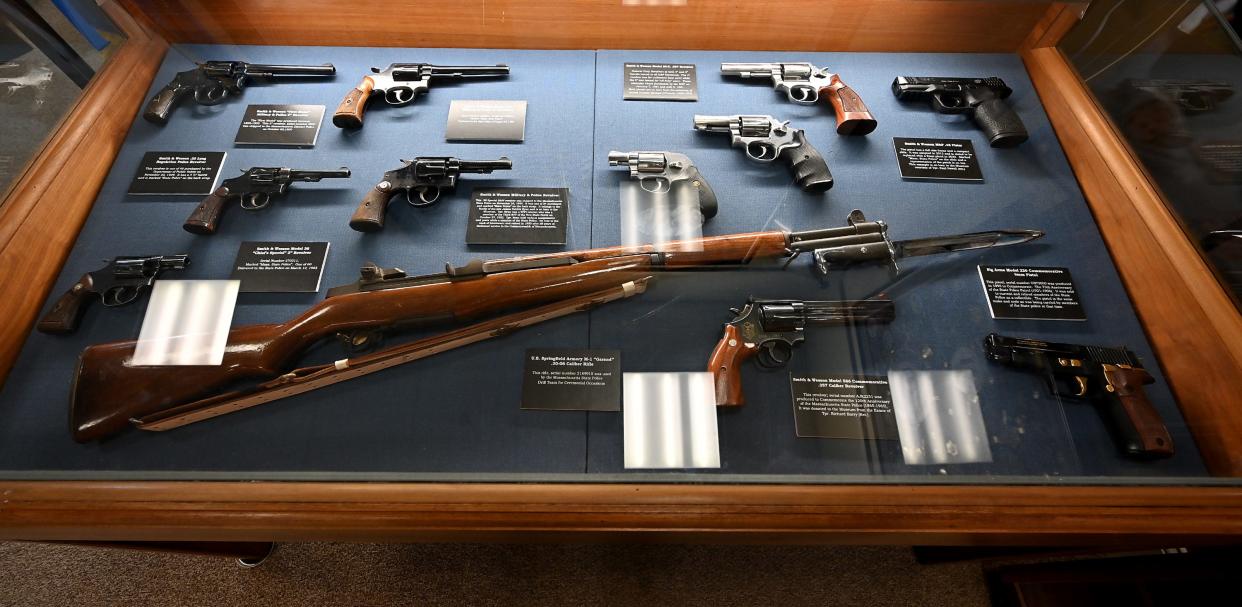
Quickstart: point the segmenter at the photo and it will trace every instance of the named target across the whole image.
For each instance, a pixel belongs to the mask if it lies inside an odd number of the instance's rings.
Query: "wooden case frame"
[[[102,4],[129,36],[0,206],[0,268],[23,268],[23,280],[0,281],[0,309],[10,321],[0,326],[0,378],[7,374],[99,191],[170,42],[572,48],[792,49],[855,51],[1020,52],[1208,466],[1216,476],[1242,476],[1242,317],[1177,223],[1156,186],[1055,44],[1081,13],[1083,2],[939,0],[788,0],[779,7],[719,0],[500,0],[435,3],[329,0],[311,5],[287,0],[196,2],[189,0],[123,0]],[[409,540],[602,540],[820,542],[923,544],[1093,545],[1234,542],[1242,535],[1242,485],[1197,486],[769,485],[85,481],[0,481],[0,538],[46,540],[172,541]],[[653,25],[648,28],[615,28],[619,10]]]

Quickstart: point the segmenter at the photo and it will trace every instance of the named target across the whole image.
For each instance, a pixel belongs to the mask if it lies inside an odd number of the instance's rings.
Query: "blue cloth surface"
[[[1201,475],[1205,472],[1068,165],[1018,57],[1010,55],[555,51],[186,46],[172,48],[150,93],[197,60],[237,59],[255,62],[337,65],[336,79],[253,85],[240,97],[209,108],[183,102],[164,128],[137,119],[46,307],[82,274],[115,255],[189,252],[193,266],[171,278],[226,278],[240,241],[326,240],[332,242],[322,288],[353,282],[363,261],[401,267],[411,274],[441,272],[444,262],[561,250],[557,247],[469,247],[463,244],[470,188],[498,185],[570,188],[571,208],[566,250],[618,243],[618,185],[625,175],[606,166],[608,150],[674,150],[689,154],[720,197],[720,213],[703,228],[708,235],[782,228],[797,229],[841,226],[851,208],[888,222],[897,240],[1004,227],[1045,229],[1050,234],[1036,244],[993,251],[905,260],[896,280],[882,267],[837,272],[825,286],[800,258],[788,269],[765,268],[662,277],[640,297],[286,400],[164,433],[129,432],[98,444],[76,445],[66,429],[68,383],[78,353],[89,344],[136,337],[145,305],[89,310],[79,333],[65,338],[32,333],[0,396],[0,476],[289,478],[339,473],[359,478],[442,473],[449,478],[477,478],[476,473],[545,475],[590,472],[581,479],[622,472],[621,414],[519,410],[523,351],[535,347],[620,348],[624,371],[702,370],[729,311],[750,296],[832,299],[886,292],[898,302],[897,322],[863,329],[813,328],[795,354],[790,371],[882,374],[889,369],[970,369],[977,387],[993,455],[992,463],[923,467],[903,465],[898,443],[795,438],[786,372],[743,371],[748,405],[719,415],[723,472],[750,474],[1029,475],[1041,478],[1082,475]],[[1158,379],[1149,391],[1179,447],[1172,460],[1141,464],[1121,458],[1094,408],[1055,400],[1036,375],[992,366],[982,358],[981,337],[991,332],[1133,348]],[[437,86],[409,107],[372,106],[361,131],[340,131],[326,120],[314,149],[238,148],[231,143],[247,103],[324,104],[328,114],[369,68],[396,61],[511,65],[510,78]],[[353,179],[298,185],[260,214],[229,208],[215,237],[192,236],[179,227],[198,201],[193,197],[132,197],[124,194],[144,151],[229,151],[221,178],[258,164],[310,169],[352,168]],[[887,88],[895,75],[999,75],[1015,89],[1011,102],[1030,130],[1031,140],[1014,150],[991,150],[973,124],[939,116],[923,105],[901,106]],[[697,133],[690,126],[692,114],[770,113],[803,128],[828,161],[837,183],[825,196],[801,193],[783,167],[752,164],[721,135]],[[400,158],[445,154],[474,160],[510,156],[514,170],[464,178],[458,190],[427,210],[393,202],[384,232],[366,235],[348,229],[347,220],[360,199]],[[795,106],[763,83],[728,83],[718,76],[719,61],[809,60],[840,72],[874,112],[881,126],[867,137],[838,137],[829,108]],[[1089,318],[1085,323],[990,320],[975,267],[979,263],[1066,266],[1072,271]],[[974,142],[986,181],[980,185],[903,181],[897,176],[893,136],[967,138]],[[442,139],[448,104],[452,99],[527,99],[525,143],[447,143]],[[700,97],[698,103],[621,101],[622,64],[626,61],[697,63]],[[242,294],[233,325],[284,321],[320,300],[323,294]],[[312,353],[307,363],[341,357],[331,344]]]

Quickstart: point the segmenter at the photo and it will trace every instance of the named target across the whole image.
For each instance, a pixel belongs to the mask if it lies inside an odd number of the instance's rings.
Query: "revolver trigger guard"
[[[251,192],[242,196],[240,205],[244,210],[253,211],[260,210],[268,206],[270,199],[270,195],[262,192]]]
[[[412,206],[419,207],[431,206],[436,203],[440,197],[441,193],[439,188],[431,187],[418,187],[405,190],[407,202]],[[411,195],[417,190],[417,202]]]
[[[194,89],[194,97],[195,101],[202,105],[214,105],[223,101],[226,96],[227,92],[225,87],[217,83],[199,85]]]
[[[775,146],[764,141],[751,141],[746,144],[745,149],[747,156],[753,160],[760,162],[773,162],[777,157],[778,152]]]
[[[671,190],[671,182],[665,178],[659,177],[642,177],[639,181],[640,188],[646,191],[655,194],[667,192]],[[654,188],[648,186],[654,182]]]
[[[757,361],[762,368],[775,369],[783,367],[789,362],[792,357],[792,347],[786,342],[778,340],[770,340],[760,344],[756,357]]]
[[[398,106],[407,104],[413,101],[415,94],[413,88],[401,86],[403,87],[393,87],[385,90],[384,95],[385,102],[391,105]]]
[[[817,88],[808,84],[801,84],[790,87],[787,92],[787,96],[790,101],[798,104],[811,105],[817,102],[819,98],[819,93]]]
[[[138,295],[138,288],[127,286],[118,286],[107,289],[101,295],[102,304],[110,307],[124,305],[134,301]]]

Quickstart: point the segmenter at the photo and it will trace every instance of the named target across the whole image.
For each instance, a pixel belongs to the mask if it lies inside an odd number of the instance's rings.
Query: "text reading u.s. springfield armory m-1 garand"
[[[1005,230],[905,241],[889,241],[882,222],[869,222],[855,212],[850,226],[797,232],[775,231],[708,237],[657,249],[652,246],[615,247],[475,262],[434,275],[409,277],[399,270],[367,265],[359,282],[330,290],[327,299],[285,323],[233,327],[229,334],[222,363],[217,366],[166,367],[130,365],[136,342],[124,341],[92,346],[82,352],[73,381],[71,416],[74,439],[85,442],[114,434],[133,424],[150,429],[163,429],[282,397],[291,384],[309,380],[315,387],[356,376],[349,361],[300,369],[293,365],[311,346],[334,335],[355,347],[374,343],[382,332],[421,321],[467,321],[516,310],[507,320],[525,326],[556,313],[569,313],[562,305],[574,299],[569,311],[636,292],[655,276],[728,264],[746,265],[765,260],[789,260],[803,252],[811,253],[820,273],[857,263],[891,263],[905,257],[1023,243],[1044,235],[1039,230]],[[390,366],[505,333],[507,325],[493,320],[432,338],[414,351],[390,349],[374,354]],[[537,311],[534,317],[522,317],[520,310]]]

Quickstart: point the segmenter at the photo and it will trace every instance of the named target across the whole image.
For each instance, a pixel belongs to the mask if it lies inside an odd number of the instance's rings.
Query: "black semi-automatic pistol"
[[[239,199],[241,208],[250,211],[256,211],[267,207],[272,197],[285,195],[292,182],[316,182],[326,178],[349,178],[352,172],[346,166],[336,170],[306,170],[277,167],[254,167],[243,171],[242,175],[226,180],[213,192],[201,201],[182,226],[185,230],[192,233],[207,235],[215,234],[219,218],[227,202],[235,198]]]
[[[67,291],[58,300],[36,326],[40,332],[54,334],[66,334],[74,332],[86,307],[97,296],[106,307],[118,306],[131,303],[166,270],[182,270],[189,264],[188,254],[171,255],[117,257],[100,270],[86,273]]]
[[[983,343],[988,360],[1044,374],[1051,392],[1064,397],[1091,401],[1096,404],[1113,432],[1121,451],[1128,456],[1145,459],[1166,458],[1174,454],[1174,445],[1163,420],[1144,392],[1142,385],[1154,383],[1154,378],[1142,366],[1137,356],[1125,347],[1109,347],[1047,342],[1032,339],[1007,337],[993,333],[986,336]]]
[[[1028,133],[1019,116],[1004,100],[1012,94],[1012,90],[999,77],[975,78],[926,77],[897,77],[892,84],[892,90],[897,99],[903,101],[928,101],[937,112],[944,114],[965,114],[971,117],[987,138],[991,147],[1014,147],[1028,139]]]
[[[206,61],[198,64],[197,68],[177,73],[171,82],[163,87],[155,96],[150,99],[143,114],[144,119],[160,125],[166,124],[175,105],[184,97],[192,93],[195,101],[202,105],[214,105],[221,102],[230,95],[239,95],[249,80],[254,79],[272,80],[278,77],[329,77],[335,75],[335,68],[331,63],[316,66],[255,64],[238,61]]]

